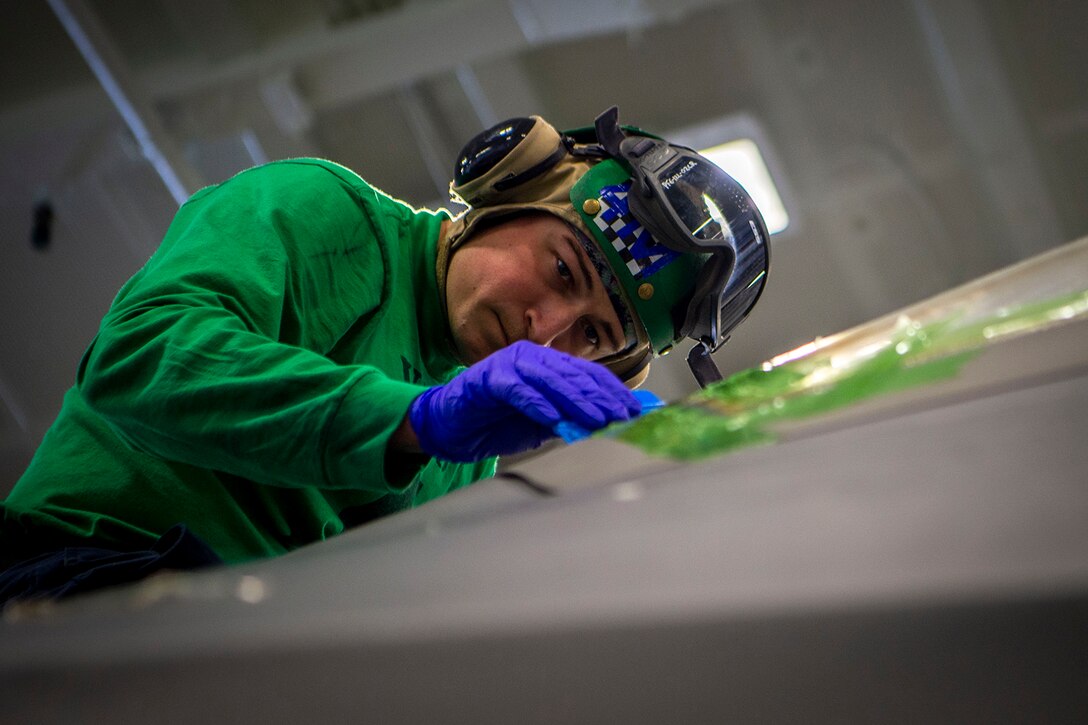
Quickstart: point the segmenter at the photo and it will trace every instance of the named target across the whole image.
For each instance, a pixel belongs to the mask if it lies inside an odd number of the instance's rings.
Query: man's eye
[[[573,278],[572,272],[567,265],[562,259],[557,257],[556,264],[559,275],[565,280],[569,280]]]
[[[584,323],[584,333],[588,342],[595,348],[599,346],[600,338],[599,334],[595,326],[590,323]]]

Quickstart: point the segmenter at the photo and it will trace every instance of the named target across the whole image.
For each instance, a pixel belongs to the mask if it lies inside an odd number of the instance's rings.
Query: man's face
[[[625,338],[621,323],[598,276],[572,229],[563,220],[548,213],[521,216],[478,231],[453,253],[448,269],[446,296],[453,339],[462,361],[469,365],[518,340],[527,340],[587,359],[598,359],[620,350]]]

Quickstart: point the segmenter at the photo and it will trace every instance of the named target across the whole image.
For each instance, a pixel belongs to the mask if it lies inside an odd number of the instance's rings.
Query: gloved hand
[[[586,429],[595,430],[615,421],[627,420],[640,414],[640,403],[616,376],[601,365],[525,341],[520,341],[496,352],[468,368],[445,385],[428,389],[413,401],[408,411],[409,421],[424,452],[435,457],[458,462],[476,461],[490,456],[520,452],[534,448],[553,435],[553,427],[561,421],[570,421]]]

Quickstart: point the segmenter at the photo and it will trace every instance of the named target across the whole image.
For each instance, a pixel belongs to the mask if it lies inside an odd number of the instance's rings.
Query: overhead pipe
[[[83,0],[47,0],[50,6],[136,139],[143,154],[152,165],[179,206],[197,189],[203,185],[198,175],[183,159],[157,118],[149,103],[136,91],[127,68],[95,16]]]

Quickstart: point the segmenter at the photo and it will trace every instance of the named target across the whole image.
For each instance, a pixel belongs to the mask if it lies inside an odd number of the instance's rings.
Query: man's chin
[[[476,363],[507,346],[505,339],[505,332],[500,325],[495,335],[479,334],[458,340],[455,336],[455,347],[462,364],[471,365]]]

